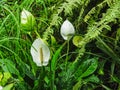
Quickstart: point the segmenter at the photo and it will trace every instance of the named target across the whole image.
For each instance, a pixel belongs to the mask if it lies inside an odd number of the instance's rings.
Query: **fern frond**
[[[79,23],[81,19],[83,14],[86,7],[87,5],[88,7],[88,5],[90,1],[91,0],[86,0],[84,3],[84,4],[81,9],[79,14],[78,21]]]
[[[85,36],[81,42],[79,42],[80,47],[81,46],[84,46],[89,42],[94,39],[102,32],[103,28],[107,28],[106,27],[107,24],[116,20],[116,18],[120,19],[120,10],[119,12],[120,8],[120,1],[118,0],[118,2],[117,0],[115,4],[114,2],[114,5],[110,8],[109,8],[105,14],[103,16],[99,22],[95,22],[95,21],[90,25],[88,26],[88,30],[86,31],[88,31],[85,35]]]
[[[107,3],[110,8],[113,4],[114,3],[118,0],[106,0]]]
[[[66,0],[67,2],[63,4],[65,10],[64,11],[66,16],[67,14],[72,15],[73,14],[72,11],[74,8],[78,7],[78,5],[83,5],[84,1],[85,0],[81,1],[83,0]]]
[[[53,34],[54,32],[52,28],[52,26],[56,26],[57,28],[61,23],[62,19],[59,15],[58,17],[58,14],[53,14],[52,16],[54,17],[51,21],[50,25],[46,30],[43,35],[43,39],[46,40],[48,40],[49,36]]]
[[[88,22],[90,18],[94,15],[96,18],[100,12],[101,9],[105,7],[106,3],[106,1],[104,1],[102,2],[96,6],[91,9],[84,18],[84,21],[87,22]]]
[[[75,19],[76,30],[79,30],[80,26],[84,21],[83,18],[84,18],[84,14],[86,11],[85,12],[86,8],[90,2],[90,0],[85,0],[81,6],[80,8],[79,6],[79,14],[76,20]]]

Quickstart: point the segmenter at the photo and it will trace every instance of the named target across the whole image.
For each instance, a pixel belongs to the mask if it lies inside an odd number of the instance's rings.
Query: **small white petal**
[[[75,34],[75,30],[73,25],[67,20],[65,20],[61,27],[61,32],[60,32],[62,37],[63,37],[64,40],[68,40],[70,38]]]
[[[43,41],[43,40],[39,38],[35,40],[32,45],[31,49],[31,53],[33,60],[37,65],[38,66],[46,66],[48,64],[50,57],[50,51],[48,47]]]
[[[31,13],[24,9],[23,10],[21,14],[21,22],[22,24],[26,24],[28,21],[28,17],[31,16]]]

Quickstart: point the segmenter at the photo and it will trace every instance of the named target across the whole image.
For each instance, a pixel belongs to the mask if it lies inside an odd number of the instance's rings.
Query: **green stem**
[[[52,72],[52,77],[51,86],[51,90],[55,90],[54,83],[55,76],[55,72]]]
[[[40,82],[39,83],[40,89],[44,89],[43,85],[44,87],[44,83],[45,71],[45,67],[43,65],[41,68],[41,72],[40,73],[42,74],[39,74],[39,78],[40,76],[39,80]]]
[[[40,38],[40,36],[38,32],[37,31],[36,29],[35,32],[38,38]]]
[[[69,50],[69,39],[67,42],[67,49],[66,58],[65,62],[66,60],[65,65],[65,69],[67,72],[67,66],[68,60],[69,56],[68,58]]]
[[[113,63],[111,65],[111,74],[113,77],[114,73],[115,65],[115,61],[113,61]]]
[[[38,71],[39,75],[36,81],[35,80],[35,84],[32,90],[43,90],[44,89],[43,85],[44,87],[44,81],[45,71],[45,67],[41,66],[43,67],[38,67],[38,69],[39,73]]]

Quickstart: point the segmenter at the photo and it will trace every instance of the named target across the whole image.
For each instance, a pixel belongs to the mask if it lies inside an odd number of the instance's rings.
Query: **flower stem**
[[[38,38],[40,38],[40,36],[38,32],[37,31],[36,29],[35,32]]]
[[[44,89],[43,85],[44,87],[44,83],[45,71],[45,67],[41,66],[43,67],[38,67],[38,71],[37,69],[38,72],[36,73],[40,73],[39,74],[35,82],[34,86],[32,90],[43,90]]]
[[[67,72],[67,66],[68,60],[69,56],[68,58],[69,50],[69,40],[67,40],[67,49],[66,58],[65,65],[65,69]]]

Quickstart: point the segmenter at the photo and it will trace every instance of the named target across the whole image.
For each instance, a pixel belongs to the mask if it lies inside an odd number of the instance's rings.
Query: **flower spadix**
[[[31,47],[31,50],[30,51],[34,62],[35,62],[37,66],[46,66],[48,64],[50,57],[50,51],[48,47],[44,41],[40,38],[36,39],[33,43]]]
[[[61,28],[61,32],[60,30],[61,36],[62,36],[64,40],[68,40],[75,34],[75,30],[73,25],[71,24],[69,20],[65,20],[62,25]]]
[[[22,28],[29,31],[32,30],[35,24],[35,19],[33,15],[28,11],[24,9],[23,9],[21,13],[21,24]]]

